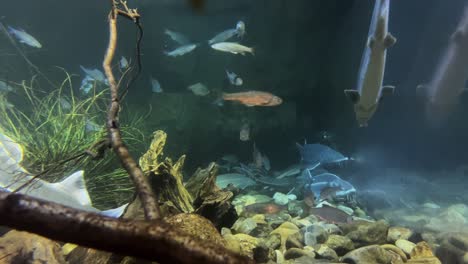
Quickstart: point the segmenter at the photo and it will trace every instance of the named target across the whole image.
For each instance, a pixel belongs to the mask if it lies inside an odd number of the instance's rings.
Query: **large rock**
[[[408,255],[410,255],[410,254],[415,246],[417,245],[407,240],[402,239],[398,239],[395,243],[395,245]]]
[[[249,257],[252,258],[254,257],[254,249],[258,246],[259,242],[257,238],[250,236],[246,234],[238,234],[234,235],[230,234],[225,234],[224,238],[226,241],[226,247],[231,250],[233,251]]]
[[[438,248],[436,252],[437,257],[444,263],[463,264],[468,264],[468,257],[468,233],[447,233],[440,235],[439,240],[441,240]]]
[[[43,237],[34,234],[12,230],[0,238],[0,255],[1,263],[24,263],[39,264],[43,263],[52,264],[65,264],[66,262],[58,243]]]
[[[318,249],[315,251],[317,255],[317,258],[331,260],[337,260],[338,258],[338,256],[336,252],[332,249],[326,245],[322,244],[323,245],[320,245]]]
[[[348,237],[337,235],[330,235],[325,243],[326,245],[332,249],[340,256],[344,255],[345,254],[354,249],[354,246],[352,241]]]
[[[394,243],[396,240],[401,239],[409,240],[409,238],[413,235],[413,231],[410,229],[403,227],[390,227],[388,231],[387,238],[387,242],[392,243]]]
[[[385,221],[369,222],[363,221],[352,223],[353,224],[344,225],[342,228],[348,238],[350,238],[354,243],[356,247],[360,247],[368,245],[385,244],[387,239],[387,233],[390,226]]]
[[[304,242],[306,246],[313,246],[319,243],[323,243],[327,240],[329,235],[326,229],[316,224],[312,224],[314,225],[307,226],[305,230],[304,237]]]
[[[221,235],[209,220],[199,215],[195,214],[190,214],[182,213],[166,218],[165,221],[175,228],[189,235],[191,235],[209,243],[215,244],[219,246],[225,246],[225,241]]]
[[[286,249],[286,242],[289,236],[293,235],[299,232],[300,231],[298,227],[297,226],[290,222],[285,222],[282,224],[277,228],[270,233],[273,234],[279,234],[281,238],[281,245],[280,249],[283,253]]]
[[[376,245],[370,245],[372,246],[367,246],[356,249],[348,253],[342,257],[342,261],[346,263],[361,264],[395,264],[394,259],[395,261],[395,255],[380,247]]]

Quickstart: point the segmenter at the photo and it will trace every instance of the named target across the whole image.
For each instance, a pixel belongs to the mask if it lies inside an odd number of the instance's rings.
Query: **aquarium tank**
[[[291,0],[130,0],[90,1],[17,0],[0,2],[0,263],[338,263],[361,264],[421,263],[467,264],[468,260],[468,0]]]

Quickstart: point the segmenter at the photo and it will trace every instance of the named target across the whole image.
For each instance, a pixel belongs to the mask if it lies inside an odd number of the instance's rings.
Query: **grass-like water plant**
[[[7,103],[6,98],[0,98],[0,132],[4,133],[18,142],[24,147],[24,160],[23,165],[32,175],[47,171],[41,178],[48,181],[54,182],[61,179],[76,170],[84,170],[87,187],[95,208],[108,208],[127,202],[133,193],[133,187],[126,172],[121,169],[112,152],[108,153],[101,159],[95,160],[89,156],[83,156],[66,163],[62,166],[56,166],[74,157],[78,156],[97,142],[107,137],[105,126],[105,120],[108,96],[108,89],[99,91],[95,88],[88,95],[84,96],[75,94],[72,87],[72,76],[67,74],[59,88],[51,91],[42,91],[37,88],[37,82],[33,79],[29,82],[12,84],[16,89],[14,96],[13,106]],[[144,140],[143,115],[132,114],[123,117],[121,129],[125,140],[133,150],[143,145]]]

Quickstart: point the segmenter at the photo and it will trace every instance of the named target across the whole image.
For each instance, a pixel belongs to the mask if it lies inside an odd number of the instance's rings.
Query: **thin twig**
[[[123,3],[126,10],[121,10],[116,7],[116,2],[112,0],[112,9],[109,15],[109,42],[103,63],[103,67],[110,86],[111,96],[111,101],[108,113],[107,122],[107,128],[112,148],[120,160],[123,166],[130,176],[136,188],[139,197],[142,203],[146,220],[152,220],[160,218],[160,213],[158,204],[152,189],[147,179],[135,160],[131,156],[127,148],[123,142],[119,126],[119,113],[120,107],[119,92],[119,88],[113,74],[111,65],[115,52],[117,40],[117,18],[119,15],[136,20],[140,17],[135,9],[128,9],[123,1]]]

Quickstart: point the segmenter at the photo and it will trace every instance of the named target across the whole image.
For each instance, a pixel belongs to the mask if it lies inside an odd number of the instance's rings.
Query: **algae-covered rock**
[[[203,217],[197,214],[192,214],[182,213],[166,218],[165,220],[168,224],[172,225],[175,229],[179,230],[184,233],[191,235],[209,243],[221,246],[224,246],[226,242],[217,230],[210,221]]]
[[[427,242],[423,241],[418,243],[411,249],[410,256],[411,259],[426,258],[434,257],[434,254],[431,248]]]
[[[330,235],[325,243],[327,246],[334,250],[337,254],[341,256],[354,249],[354,246],[352,241],[348,237],[337,235]]]
[[[365,245],[385,244],[387,239],[387,235],[389,226],[385,221],[369,222],[364,221],[361,221],[342,226],[342,228],[348,238],[350,238],[354,243],[356,247],[367,246]]]
[[[323,245],[320,245],[316,251],[317,257],[318,258],[330,260],[337,260],[338,258],[338,256],[336,252],[332,249],[326,245],[322,244]]]
[[[314,224],[306,227],[306,230],[304,236],[304,242],[306,246],[313,246],[319,243],[323,243],[327,240],[329,235],[326,229],[322,228],[324,227]]]
[[[372,246],[367,246],[356,249],[348,253],[342,257],[342,261],[346,263],[365,263],[394,264],[399,262],[395,262],[395,258],[393,254],[382,248],[377,245],[370,245]]]
[[[288,237],[294,234],[299,232],[299,228],[297,226],[290,222],[284,222],[284,223],[270,233],[270,235],[273,234],[279,234],[281,238],[281,245],[280,249],[283,253],[286,249],[286,242]]]
[[[248,234],[257,227],[257,224],[255,220],[251,218],[241,218],[236,221],[233,226],[232,229],[236,231],[236,233],[241,233]]]
[[[407,240],[413,235],[413,231],[410,229],[403,227],[390,227],[388,231],[387,238],[387,242],[393,243],[397,240],[399,239],[403,239]]]
[[[55,264],[62,264],[66,263],[60,247],[58,243],[43,237],[34,234],[14,230],[10,231],[0,238],[0,258],[1,263],[27,263],[38,264],[42,263]]]
[[[249,257],[252,258],[254,257],[254,249],[258,246],[259,242],[257,238],[250,236],[246,234],[238,234],[234,235],[228,234],[223,238],[226,240],[226,248],[227,248],[233,251]]]
[[[310,251],[308,251],[298,248],[291,248],[285,251],[284,256],[285,260],[294,259],[296,259],[305,256],[309,256],[307,257],[313,258],[315,257],[315,253]]]
[[[407,256],[401,249],[394,245],[390,244],[383,244],[385,245],[380,245],[380,247],[388,251],[390,251],[396,254],[405,262],[407,261]]]
[[[416,245],[414,243],[407,240],[402,239],[398,239],[395,243],[395,245],[408,255],[410,254],[413,249]]]

